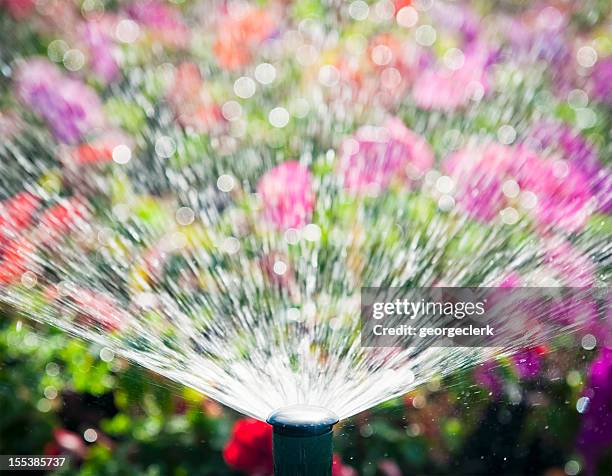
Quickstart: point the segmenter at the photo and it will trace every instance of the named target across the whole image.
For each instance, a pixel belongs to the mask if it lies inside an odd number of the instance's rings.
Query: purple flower
[[[612,104],[612,56],[601,59],[593,66],[592,72],[589,80],[590,84],[590,92],[593,97],[602,102],[608,104]]]
[[[107,83],[112,82],[117,76],[119,72],[119,67],[113,53],[114,44],[112,37],[104,26],[99,20],[94,22],[86,22],[82,27],[82,36],[88,48],[89,52],[91,68],[96,75],[102,80]]]
[[[503,388],[503,380],[501,376],[497,371],[497,364],[492,361],[486,362],[479,365],[474,369],[473,374],[474,379],[478,385],[488,390],[493,398],[497,400],[502,396]]]
[[[54,65],[45,59],[33,59],[25,62],[18,67],[15,78],[15,86],[18,97],[37,114],[43,119],[56,138],[64,143],[73,144],[81,140],[87,132],[104,125],[104,119],[100,100],[93,89],[80,81],[65,75]]]
[[[582,425],[577,442],[577,447],[585,459],[586,469],[589,474],[595,474],[598,460],[612,444],[612,348],[603,347],[598,356],[592,363],[590,367],[587,387],[583,395],[589,399],[582,421]]]
[[[540,372],[542,364],[542,355],[546,350],[544,346],[539,346],[530,348],[522,349],[512,356],[518,376],[522,379],[532,379],[538,376]]]

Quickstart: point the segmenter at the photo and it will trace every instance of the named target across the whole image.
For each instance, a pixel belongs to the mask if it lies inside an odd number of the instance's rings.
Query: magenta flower
[[[299,228],[309,223],[314,209],[315,197],[312,187],[312,178],[308,169],[296,161],[287,161],[269,170],[260,180],[257,186],[257,191],[262,199],[264,215],[266,219],[280,229]]]
[[[343,143],[339,171],[343,179],[345,188],[354,193],[377,192],[388,187],[394,179],[404,180],[421,177],[434,163],[434,155],[428,143],[420,136],[404,126],[403,122],[397,118],[389,118],[384,127],[364,126],[357,130],[354,136]]]
[[[457,69],[450,69],[442,66],[425,69],[417,78],[414,84],[412,94],[417,106],[423,109],[431,109],[435,110],[452,111],[467,105],[472,98],[477,98],[489,92],[491,88],[487,70],[488,56],[478,52],[465,54],[463,62]]]
[[[93,89],[81,82],[63,74],[56,66],[44,59],[34,59],[25,62],[18,67],[15,77],[15,86],[18,97],[28,106],[43,119],[54,135],[62,142],[72,144],[78,142],[89,132],[104,125],[104,119],[100,100]]]

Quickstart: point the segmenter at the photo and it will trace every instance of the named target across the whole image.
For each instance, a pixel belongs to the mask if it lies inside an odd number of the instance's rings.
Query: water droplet
[[[389,64],[393,58],[393,54],[390,48],[384,44],[380,44],[375,46],[372,50],[371,55],[372,61],[376,64],[382,66]]]
[[[36,274],[31,271],[25,271],[21,276],[21,282],[23,286],[30,289],[37,285],[37,278]]]
[[[233,254],[237,253],[240,249],[240,243],[238,239],[234,237],[227,237],[222,243],[221,248],[223,251],[229,254]]]
[[[236,101],[227,101],[222,105],[221,112],[224,118],[230,121],[234,121],[240,118],[242,114],[242,108],[240,104]]]
[[[217,182],[217,188],[223,192],[229,192],[234,188],[235,184],[235,180],[231,175],[226,174],[222,174],[218,179]]]
[[[418,13],[414,7],[407,6],[400,9],[396,16],[396,20],[399,26],[406,28],[410,28],[416,25],[418,21]]]
[[[169,158],[174,154],[176,150],[176,146],[175,142],[171,137],[167,136],[162,136],[156,140],[155,145],[155,151],[158,156],[162,158]]]
[[[358,21],[364,20],[368,17],[369,13],[369,7],[367,3],[362,0],[357,0],[352,2],[349,6],[349,15],[354,19]]]
[[[287,272],[287,268],[288,268],[286,263],[280,260],[278,260],[274,262],[273,269],[274,273],[281,276],[285,274]]]
[[[187,207],[180,207],[176,212],[175,217],[178,224],[185,226],[189,225],[194,222],[195,218],[194,212],[191,208]]]
[[[120,42],[128,44],[135,43],[133,42],[137,41],[140,35],[140,28],[138,24],[134,21],[129,19],[124,19],[119,21],[115,29],[115,36]]]
[[[565,465],[564,469],[565,473],[569,476],[575,476],[579,473],[581,469],[580,465],[577,461],[573,460],[569,460]]]
[[[332,87],[336,85],[339,81],[340,76],[338,70],[334,66],[330,65],[325,65],[320,68],[319,72],[318,77],[319,82],[325,86]]]
[[[582,67],[589,68],[594,66],[598,59],[598,55],[595,49],[589,46],[582,46],[577,52],[576,57],[578,62]]]
[[[455,204],[455,200],[454,199],[451,195],[445,194],[439,198],[438,203],[438,207],[443,211],[447,212],[454,208]]]
[[[69,49],[68,45],[65,41],[61,40],[53,40],[48,46],[47,50],[47,54],[50,60],[58,63],[63,61],[64,56]]]
[[[268,63],[261,63],[255,68],[254,75],[256,80],[262,84],[266,85],[272,83],[276,78],[276,70],[274,66]]]
[[[455,70],[459,70],[464,66],[465,62],[465,55],[460,49],[456,48],[449,48],[445,53],[443,57],[443,62],[448,69]]]
[[[128,163],[131,159],[132,154],[130,149],[127,145],[123,144],[119,144],[113,148],[112,155],[113,161],[118,164],[124,164]]]
[[[502,191],[506,197],[511,198],[515,198],[519,196],[520,190],[520,186],[515,180],[509,179],[504,182],[502,186]]]
[[[278,128],[282,128],[286,126],[289,122],[290,116],[288,112],[285,108],[281,107],[276,107],[269,112],[268,119],[272,126]]]
[[[255,94],[256,88],[256,83],[249,77],[244,76],[237,79],[234,84],[234,92],[239,98],[246,99],[251,97]]]
[[[304,239],[308,241],[315,242],[320,240],[321,236],[321,230],[319,226],[311,223],[305,226],[303,232]]]
[[[56,388],[52,386],[46,386],[43,392],[46,398],[50,400],[52,400],[56,398],[58,394],[58,392]]]
[[[439,192],[445,194],[449,194],[453,191],[454,187],[454,182],[452,178],[448,176],[443,175],[438,178],[436,182],[436,187]]]
[[[585,412],[588,407],[590,400],[588,397],[582,397],[577,400],[576,407],[577,411],[581,414]]]
[[[101,360],[105,362],[111,362],[114,358],[115,354],[114,353],[111,349],[107,347],[103,347],[100,351],[99,355]]]
[[[97,432],[93,429],[89,428],[84,431],[84,440],[91,443],[96,441],[98,437],[98,436]]]
[[[71,71],[76,71],[80,70],[83,66],[85,62],[85,56],[80,50],[76,49],[69,49],[64,55],[63,59],[63,63],[66,68]]]
[[[417,28],[415,34],[416,40],[420,45],[425,46],[430,46],[434,44],[437,38],[437,33],[435,29],[430,25],[422,25]]]
[[[517,135],[516,130],[512,126],[508,125],[503,125],[498,129],[497,134],[498,140],[505,145],[509,145],[513,143]]]
[[[595,336],[591,334],[586,334],[588,335],[583,336],[581,340],[581,344],[584,350],[594,350],[597,344],[597,340]]]

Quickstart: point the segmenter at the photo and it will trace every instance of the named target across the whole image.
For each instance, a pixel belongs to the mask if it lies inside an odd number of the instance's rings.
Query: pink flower
[[[426,140],[404,126],[403,122],[397,118],[389,118],[384,127],[364,126],[357,130],[354,136],[343,143],[339,171],[343,179],[345,188],[353,193],[377,192],[388,187],[394,179],[405,180],[418,177],[425,173],[432,165],[434,161],[433,153]]]
[[[566,241],[562,241],[550,245],[546,251],[545,258],[546,264],[552,268],[559,276],[562,280],[564,285],[572,287],[588,287],[594,284],[596,269],[595,265],[590,258],[583,254]]]
[[[56,66],[45,59],[40,58],[29,60],[19,66],[14,79],[18,97],[43,119],[56,137],[62,142],[71,144],[81,140],[89,131],[104,126],[104,119],[101,102],[93,89],[81,82],[64,75]]]
[[[147,33],[151,36],[153,40],[172,47],[182,48],[186,45],[189,39],[189,30],[183,21],[177,9],[165,3],[158,0],[138,0],[131,3],[127,8],[128,15],[134,20],[147,28]]]
[[[302,227],[310,221],[314,209],[315,197],[312,188],[312,180],[311,175],[307,168],[296,161],[287,161],[275,167],[266,173],[260,180],[257,186],[257,191],[260,195],[263,205],[265,218],[280,229],[297,228]]]
[[[485,94],[490,90],[490,86],[486,66],[486,55],[474,53],[466,56],[462,66],[454,70],[444,67],[424,70],[416,79],[413,89],[413,96],[417,106],[423,109],[433,109],[447,111],[451,111],[467,105],[471,98]]]
[[[442,168],[454,178],[457,188],[457,200],[460,206],[477,219],[488,221],[493,220],[503,208],[514,205],[515,196],[509,196],[503,192],[504,182],[515,181],[519,192],[531,192],[536,198],[533,213],[538,224],[544,227],[555,227],[567,231],[575,231],[584,225],[589,215],[592,196],[586,175],[570,162],[542,158],[525,147],[509,147],[493,143],[479,147],[463,149],[451,155]]]
[[[588,177],[572,162],[549,159],[543,159],[533,154],[525,155],[521,169],[517,175],[517,181],[521,189],[530,191],[537,196],[537,205],[535,210],[536,218],[541,225],[552,226],[571,232],[581,229],[586,222],[591,211],[590,203],[593,196],[590,187]]]
[[[465,148],[451,155],[446,161],[443,167],[444,171],[454,178],[457,189],[457,201],[462,208],[476,218],[485,221],[489,221],[496,217],[499,212],[506,204],[506,198],[502,192],[503,183],[512,177],[513,169],[517,155],[515,149],[492,143],[480,148]]]

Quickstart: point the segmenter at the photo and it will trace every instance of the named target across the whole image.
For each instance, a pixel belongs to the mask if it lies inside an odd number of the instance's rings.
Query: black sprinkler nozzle
[[[332,465],[332,428],[339,420],[333,412],[321,407],[305,405],[294,405],[274,411],[266,421],[273,426],[273,447],[275,476],[330,476]]]

